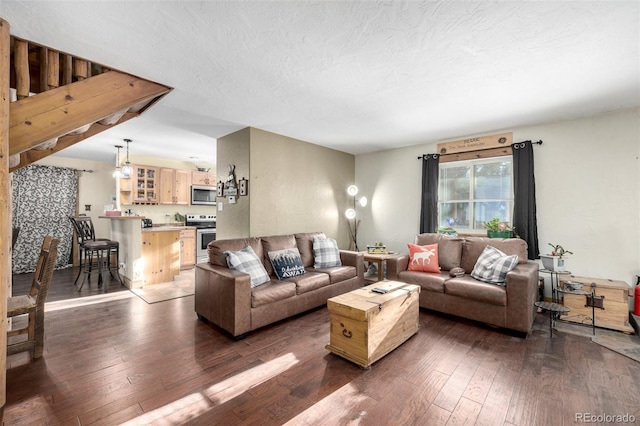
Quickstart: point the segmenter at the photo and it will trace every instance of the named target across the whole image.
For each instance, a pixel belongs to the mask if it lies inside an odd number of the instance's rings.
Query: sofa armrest
[[[342,265],[356,267],[357,275],[360,280],[364,283],[364,254],[360,252],[353,251],[347,250],[340,250],[340,258]]]
[[[537,300],[538,291],[539,269],[539,265],[535,262],[529,261],[526,263],[518,264],[514,269],[507,274],[506,288],[507,294],[507,326],[512,329],[528,333],[531,329],[535,316],[536,310],[534,304]]]
[[[409,255],[407,253],[406,255],[394,256],[386,260],[386,264],[387,280],[398,280],[398,274],[399,272],[407,270],[408,266],[409,259]]]
[[[248,274],[207,263],[196,264],[195,279],[195,310],[197,315],[206,319],[235,336],[241,335],[251,330],[251,280]]]

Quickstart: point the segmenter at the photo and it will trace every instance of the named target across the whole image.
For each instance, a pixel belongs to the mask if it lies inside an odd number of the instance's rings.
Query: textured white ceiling
[[[506,1],[502,2],[418,1],[56,1],[46,2],[1,0],[0,15],[11,24],[11,34],[173,87],[174,91],[141,116],[64,151],[68,155],[98,158],[113,160],[115,147],[124,138],[133,138],[132,153],[187,160],[195,156],[202,162],[215,163],[215,139],[247,125],[355,154],[467,136],[515,127],[589,115],[640,104],[640,1]]]

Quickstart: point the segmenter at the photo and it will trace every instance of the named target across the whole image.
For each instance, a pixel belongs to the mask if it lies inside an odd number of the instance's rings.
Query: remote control
[[[388,292],[388,290],[381,288],[373,288],[372,291],[380,294],[384,294]]]

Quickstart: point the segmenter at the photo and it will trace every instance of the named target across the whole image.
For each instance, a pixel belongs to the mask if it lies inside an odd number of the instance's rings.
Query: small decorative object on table
[[[549,244],[553,249],[550,254],[540,254],[540,258],[543,264],[543,268],[549,271],[565,271],[565,261],[568,254],[573,254],[573,252],[566,250],[560,245],[556,245],[549,243]]]
[[[383,244],[385,243],[379,242],[374,242],[374,244],[372,245],[367,245],[367,250],[369,254],[387,254],[386,245]]]

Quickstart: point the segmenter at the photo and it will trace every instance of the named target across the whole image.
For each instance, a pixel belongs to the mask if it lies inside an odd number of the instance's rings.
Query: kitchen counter
[[[195,226],[173,225],[155,225],[152,227],[148,228],[144,228],[143,227],[142,232],[160,232],[175,231],[190,230],[195,230],[196,228]]]

